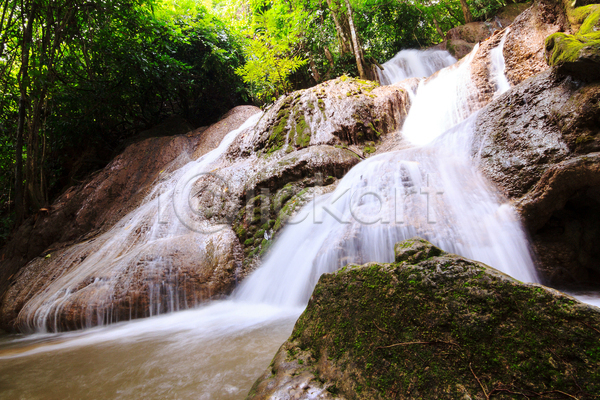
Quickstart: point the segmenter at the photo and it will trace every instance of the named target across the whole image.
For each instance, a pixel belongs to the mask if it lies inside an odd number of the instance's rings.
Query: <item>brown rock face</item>
[[[600,256],[596,245],[600,240],[599,196],[600,161],[597,155],[600,150],[600,82],[585,84],[559,73],[556,68],[524,81],[490,104],[478,117],[476,125],[476,144],[474,149],[482,170],[509,198],[514,199],[531,237],[541,275],[553,286],[600,286]]]
[[[52,253],[50,258],[36,258],[19,273],[15,282],[6,293],[0,312],[9,325],[24,331],[39,329],[41,324],[50,331],[70,330],[149,316],[192,307],[210,299],[218,298],[232,290],[240,271],[241,249],[231,229],[221,231],[207,237],[191,234],[169,238],[132,254],[127,254],[125,262],[111,260],[101,248],[110,235],[103,235],[91,243],[84,243]],[[65,285],[65,280],[70,281],[69,294],[60,301],[53,300],[62,297],[61,290]],[[45,301],[54,301],[53,307],[45,307]],[[108,264],[99,269],[93,267],[104,262]],[[89,258],[88,264],[83,262]]]
[[[248,116],[260,111],[257,107],[239,107],[232,110],[227,117],[201,135],[193,133],[169,137],[153,137],[131,145],[105,168],[91,177],[88,182],[70,189],[53,204],[48,213],[41,213],[25,222],[19,229],[12,240],[2,251],[0,270],[0,294],[4,295],[8,288],[11,292],[0,304],[5,313],[1,325],[10,328],[21,305],[44,286],[40,279],[50,279],[78,262],[71,260],[69,265],[52,267],[45,258],[39,258],[31,262],[25,274],[18,272],[25,264],[34,258],[48,254],[56,255],[66,251],[76,243],[89,242],[113,226],[128,213],[140,205],[158,179],[160,173],[167,174],[179,168],[191,160],[192,154],[201,155],[211,149],[221,140],[223,133],[219,126],[230,125],[226,129],[232,129],[240,125]],[[83,253],[92,253],[94,246],[89,251]],[[25,283],[21,289],[16,288]],[[81,254],[85,258],[89,254]]]
[[[489,21],[485,21],[473,22],[453,28],[447,32],[445,40],[432,48],[446,50],[452,54],[455,58],[460,59],[472,51],[475,45],[484,41],[491,36],[497,31],[503,29],[512,23],[517,17],[521,13],[530,7],[531,3],[513,4],[503,7],[494,18]]]
[[[544,55],[544,44],[546,37],[553,33],[565,30],[567,22],[561,1],[535,1],[532,7],[520,14],[513,22],[504,47],[504,54],[506,66],[506,75],[511,85],[516,85],[548,68]]]
[[[495,21],[490,22],[473,22],[451,29],[446,35],[445,45],[444,49],[448,50],[455,58],[459,59],[471,52],[475,45],[483,41],[489,37],[496,31],[502,29],[500,24]]]

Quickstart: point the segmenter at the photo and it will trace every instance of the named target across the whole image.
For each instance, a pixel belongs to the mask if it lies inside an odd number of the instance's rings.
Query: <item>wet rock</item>
[[[512,23],[517,17],[521,13],[531,6],[531,2],[507,5],[500,10],[497,15],[492,18],[488,21],[483,21],[473,22],[450,29],[447,33],[443,42],[433,47],[434,49],[446,50],[456,58],[460,59],[472,51],[475,45],[484,41],[491,36],[497,31],[503,29]]]
[[[473,150],[479,158],[480,166],[484,173],[509,197],[522,196],[537,182],[545,170],[552,165],[565,159],[570,152],[556,121],[556,113],[563,109],[571,96],[577,92],[578,84],[569,79],[561,78],[549,70],[512,89],[491,103],[478,115],[475,130],[476,143]]]
[[[77,245],[83,252],[68,248],[52,253],[50,257],[36,258],[17,274],[15,282],[6,293],[0,312],[6,324],[21,331],[33,331],[43,322],[47,330],[54,331],[70,330],[146,317],[170,311],[190,308],[209,300],[221,298],[232,290],[237,283],[241,269],[241,247],[231,229],[225,229],[210,235],[190,234],[169,238],[133,254],[126,254],[126,260],[99,259],[96,263],[107,263],[101,268],[94,268],[94,264],[82,264],[87,259],[99,258],[97,252],[105,238],[100,236],[95,243]],[[54,296],[63,297],[57,288],[63,287],[65,278],[69,279],[70,294],[49,308],[44,304]],[[78,272],[68,275],[78,268]]]
[[[241,126],[248,118],[257,113],[261,110],[254,106],[238,106],[228,112],[216,123],[212,125],[205,130],[202,130],[192,158],[197,159],[212,150],[216,149],[226,135],[233,130]]]
[[[446,33],[445,45],[443,49],[448,50],[455,58],[460,59],[472,51],[474,46],[488,38],[496,31],[502,29],[500,24],[494,20],[490,22],[473,22],[453,28]]]
[[[505,58],[506,70],[505,74],[512,85],[516,85],[535,75],[549,68],[544,56],[545,40],[551,34],[562,31],[568,27],[564,9],[561,1],[545,0],[538,0],[533,3],[532,7],[520,14],[512,24],[505,44],[503,53]]]
[[[539,268],[546,280],[556,286],[583,289],[597,287],[600,283],[600,250],[597,245],[600,241],[600,153],[592,153],[584,155],[575,156],[553,166],[546,171],[534,188],[524,196],[518,199],[515,204],[526,225],[533,234],[532,242],[537,255]]]
[[[559,287],[586,288],[600,286],[600,258],[595,245],[600,239],[596,226],[600,226],[600,219],[596,211],[598,204],[594,194],[598,189],[596,152],[600,151],[600,83],[586,84],[562,73],[560,69],[553,68],[523,82],[491,103],[478,115],[475,130],[474,156],[478,158],[481,170],[509,199],[513,199],[531,237],[537,266],[546,283]]]
[[[542,393],[561,393],[574,398],[591,398],[600,391],[600,352],[596,351],[599,340],[600,309],[584,304],[569,296],[540,285],[523,284],[485,265],[436,249],[437,256],[427,257],[433,247],[418,238],[399,244],[399,249],[412,248],[422,255],[411,260],[392,264],[369,263],[363,266],[349,266],[333,274],[322,275],[307,308],[297,322],[289,339],[280,348],[266,372],[254,385],[247,399],[301,399],[478,398],[520,395],[536,396]]]
[[[20,306],[26,302],[27,298],[18,298],[15,293],[39,292],[41,286],[36,286],[42,277],[57,276],[64,269],[60,266],[51,267],[40,261],[50,254],[57,254],[80,243],[86,243],[105,232],[142,203],[162,174],[169,174],[192,160],[192,154],[201,155],[213,148],[223,136],[223,130],[233,129],[241,124],[246,116],[261,111],[255,107],[240,107],[233,110],[228,117],[216,124],[216,128],[226,125],[223,129],[211,129],[170,137],[153,137],[130,145],[105,168],[92,176],[84,184],[70,188],[45,212],[41,212],[28,220],[19,228],[14,237],[2,250],[0,266],[0,306],[5,310],[12,309],[0,318],[0,325],[13,329],[12,323]],[[18,271],[36,256],[41,258],[32,262],[25,276]],[[29,289],[15,290],[14,285],[24,284]],[[10,286],[13,294],[3,297]]]
[[[371,141],[377,143],[382,137],[399,129],[407,113],[410,102],[407,89],[401,85],[395,85],[380,87],[376,82],[360,80],[344,76],[337,79],[323,83],[312,88],[295,92],[278,100],[265,114],[254,131],[237,139],[228,157],[234,158],[240,155],[248,156],[254,152],[269,155],[279,150],[290,151],[316,145],[333,145],[354,146],[363,149],[366,142]]]
[[[570,22],[575,26],[579,26],[577,33],[573,35],[562,33],[557,33],[550,35],[545,41],[546,59],[549,65],[554,66],[558,66],[563,73],[570,74],[580,79],[589,80],[595,80],[600,79],[600,5],[596,4],[574,9],[568,8]]]

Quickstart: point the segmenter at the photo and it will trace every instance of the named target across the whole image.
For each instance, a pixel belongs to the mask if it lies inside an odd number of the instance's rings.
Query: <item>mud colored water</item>
[[[243,399],[257,377],[263,373],[280,345],[287,339],[301,310],[284,310],[263,305],[241,305],[231,301],[217,303],[207,307],[77,332],[54,334],[32,335],[20,338],[13,336],[0,336],[0,399],[223,399]]]

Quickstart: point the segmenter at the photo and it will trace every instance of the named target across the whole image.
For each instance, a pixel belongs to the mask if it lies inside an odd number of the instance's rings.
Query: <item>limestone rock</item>
[[[443,42],[433,47],[434,49],[446,50],[452,54],[455,58],[460,59],[472,51],[475,45],[484,41],[491,36],[497,31],[501,30],[513,23],[517,16],[531,6],[531,2],[515,4],[508,5],[499,10],[496,16],[488,21],[481,21],[473,22],[450,29],[447,33]]]
[[[515,393],[532,397],[542,393],[565,393],[572,398],[593,398],[600,390],[600,332],[596,328],[600,323],[600,309],[584,304],[569,296],[540,285],[523,284],[483,264],[437,250],[437,256],[427,257],[433,246],[417,238],[400,244],[399,248],[414,248],[421,257],[395,264],[370,263],[363,266],[348,266],[336,273],[322,275],[307,308],[297,322],[290,337],[279,350],[265,373],[255,384],[246,399],[350,399],[431,398],[444,399],[497,397],[510,399]]]
[[[193,154],[200,156],[214,147],[214,142],[219,142],[223,135],[223,129],[210,128],[187,134],[167,137],[152,137],[129,146],[107,166],[81,185],[73,187],[57,199],[47,212],[40,212],[21,226],[10,243],[2,249],[0,265],[0,308],[5,311],[0,319],[0,325],[9,329],[14,329],[13,323],[20,307],[27,301],[28,297],[20,297],[16,293],[26,294],[30,290],[34,293],[43,287],[42,279],[48,279],[71,267],[72,260],[65,266],[47,262],[46,255],[58,255],[79,243],[89,243],[112,227],[128,213],[139,206],[162,174],[168,174],[189,162]],[[225,119],[217,123],[216,127],[226,125],[225,130],[235,129],[250,115],[260,111],[257,107],[243,107],[235,108]],[[31,260],[27,272],[19,273],[20,269]],[[90,254],[96,246],[89,245]]]
[[[550,0],[538,0],[533,3],[532,7],[528,9],[518,16],[512,24],[504,48],[506,70],[505,74],[512,85],[516,85],[531,77],[540,73],[548,68],[544,55],[545,40],[549,35],[566,29],[567,25],[564,9],[560,0],[556,1]]]
[[[241,155],[249,155],[257,150],[264,154],[271,154],[279,150],[290,151],[316,145],[332,145],[355,146],[363,150],[366,142],[376,142],[389,133],[395,132],[402,124],[407,113],[410,102],[407,90],[400,85],[380,87],[374,82],[344,77],[325,82],[310,89],[301,90],[280,98],[265,114],[256,128],[250,133],[237,139],[228,157],[233,158]]]
[[[469,53],[473,49],[475,45],[491,36],[496,31],[502,29],[500,24],[494,20],[490,22],[473,22],[453,28],[447,32],[446,36],[444,49],[448,50],[455,58],[460,59]]]
[[[231,228],[206,236],[190,234],[166,239],[150,248],[144,248],[139,252],[127,255],[126,263],[116,262],[108,258],[96,262],[109,264],[100,269],[81,264],[85,259],[97,257],[95,253],[102,243],[81,244],[52,253],[50,257],[37,257],[18,273],[14,283],[5,294],[0,312],[5,324],[13,329],[17,328],[21,331],[33,331],[43,316],[48,315],[45,328],[51,331],[71,330],[150,316],[165,312],[189,308],[211,299],[219,298],[233,290],[241,272],[241,248]],[[63,279],[70,279],[71,293],[49,309],[43,304],[54,295],[60,296],[54,285],[64,285]],[[77,267],[81,272],[69,275]],[[104,236],[96,240],[102,241]]]
[[[596,226],[600,226],[600,217],[596,211],[600,206],[596,193],[598,189],[598,159],[595,155],[600,149],[600,109],[597,105],[600,100],[600,83],[583,84],[555,67],[525,81],[489,104],[478,116],[476,121],[474,153],[484,174],[509,198],[514,200],[532,240],[539,272],[548,284],[566,287],[586,288],[600,286],[600,256],[595,245],[600,239]]]

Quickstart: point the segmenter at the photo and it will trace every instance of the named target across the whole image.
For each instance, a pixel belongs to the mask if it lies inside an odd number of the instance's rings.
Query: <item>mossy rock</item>
[[[600,79],[600,5],[596,4],[569,10],[569,21],[574,25],[581,23],[579,30],[576,34],[572,35],[560,32],[552,34],[545,41],[546,59],[549,65],[560,67],[562,71],[575,76],[578,78],[588,80],[595,80]]]
[[[298,320],[290,338],[281,348],[265,373],[255,384],[248,399],[292,398],[297,399],[449,399],[566,398],[593,399],[600,393],[600,309],[584,304],[569,296],[539,285],[524,284],[486,265],[444,252],[419,238],[398,244],[396,257],[400,262],[389,264],[372,263],[361,266],[347,266],[336,273],[322,275],[305,311]]]

